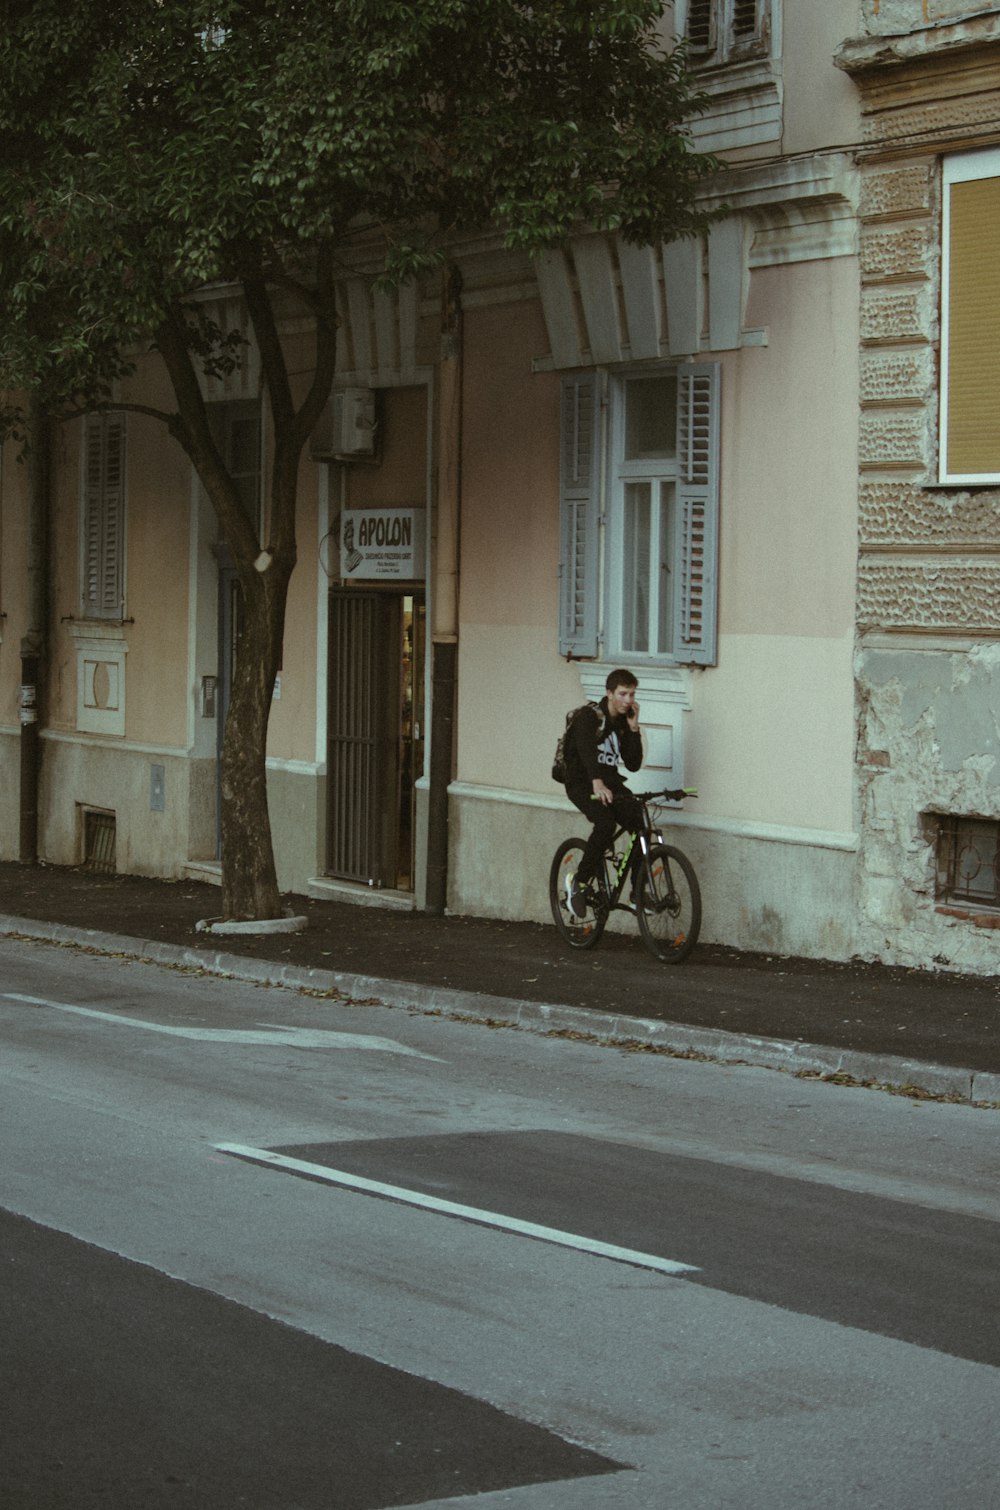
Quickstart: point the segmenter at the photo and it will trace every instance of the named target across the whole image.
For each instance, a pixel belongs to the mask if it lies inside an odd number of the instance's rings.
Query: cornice
[[[856,78],[863,87],[867,75],[935,64],[1000,43],[1000,14],[993,9],[974,13],[958,21],[933,25],[894,35],[876,35],[847,39],[834,54],[834,65]]]
[[[703,185],[698,197],[699,206],[709,211],[724,207],[736,212],[807,201],[842,201],[853,206],[857,200],[858,175],[852,152],[840,150],[775,159],[766,163],[752,162],[721,170]]]

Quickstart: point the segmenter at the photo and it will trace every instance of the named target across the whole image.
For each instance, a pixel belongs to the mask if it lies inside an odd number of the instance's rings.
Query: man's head
[[[632,717],[634,708],[634,694],[638,684],[637,679],[633,673],[623,668],[612,671],[606,679],[607,697],[607,704],[610,712],[614,715]]]

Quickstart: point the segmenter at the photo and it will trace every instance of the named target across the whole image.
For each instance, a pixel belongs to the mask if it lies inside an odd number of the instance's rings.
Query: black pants
[[[639,828],[641,821],[641,804],[624,788],[616,793],[610,805],[601,804],[588,790],[576,789],[566,793],[593,826],[585,847],[576,878],[579,883],[590,880],[597,872],[602,856],[611,843],[616,827],[623,826],[633,831]]]

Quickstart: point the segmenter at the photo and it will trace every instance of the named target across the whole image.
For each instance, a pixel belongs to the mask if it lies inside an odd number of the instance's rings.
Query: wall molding
[[[689,829],[754,841],[843,852],[856,852],[859,846],[858,833],[843,833],[733,819],[704,817],[683,811],[670,811],[664,827],[667,832],[673,828]],[[576,809],[568,799],[456,781],[449,784],[448,793],[450,798],[539,809],[562,813],[576,813]]]

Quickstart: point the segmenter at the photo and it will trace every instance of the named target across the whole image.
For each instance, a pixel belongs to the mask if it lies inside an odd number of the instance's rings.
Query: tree
[[[692,151],[683,125],[699,107],[680,52],[667,53],[656,39],[656,0],[419,0],[13,0],[0,44],[0,308],[0,385],[30,395],[56,417],[110,406],[113,384],[132,369],[129,353],[152,341],[169,373],[176,407],[157,414],[188,455],[207,492],[235,561],[243,600],[243,626],[222,753],[223,912],[232,919],[276,916],[278,896],[266,802],[265,746],[272,691],[280,657],[287,590],[295,559],[297,462],[333,385],[336,346],[335,280],[338,254],[362,231],[384,239],[384,278],[397,281],[425,274],[459,230],[494,228],[508,247],[532,251],[557,244],[582,225],[613,228],[639,243],[689,233],[701,224],[695,192],[714,162]],[[240,349],[200,315],[193,294],[214,283],[239,286],[249,310],[274,429],[261,539],[211,433],[197,365],[216,372],[240,360]],[[295,298],[315,325],[315,368],[305,398],[295,399],[278,332],[277,301]]]

